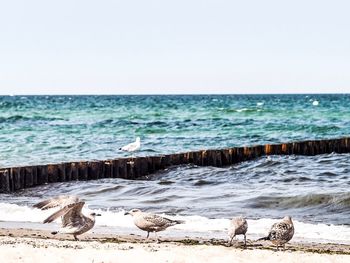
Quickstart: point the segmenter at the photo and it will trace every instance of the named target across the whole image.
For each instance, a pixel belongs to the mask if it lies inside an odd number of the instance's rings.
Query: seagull
[[[246,247],[246,233],[248,228],[248,224],[246,220],[242,217],[234,217],[231,221],[229,229],[229,241],[228,245],[231,245],[232,243],[233,238],[237,235],[244,235],[244,244]]]
[[[72,234],[75,240],[80,240],[76,237],[92,229],[95,223],[95,216],[101,216],[100,214],[92,213],[86,216],[82,214],[82,209],[85,203],[75,196],[58,196],[58,197],[43,201],[34,205],[34,207],[44,210],[56,207],[60,207],[60,209],[56,212],[43,221],[43,223],[50,223],[56,219],[61,216],[62,224],[60,230],[58,231],[51,232],[51,234],[55,235],[59,233],[68,234]]]
[[[285,216],[280,222],[273,224],[269,233],[268,236],[258,239],[258,241],[261,240],[269,240],[275,245],[276,245],[277,250],[282,245],[284,250],[285,248],[285,244],[292,239],[292,238],[294,234],[294,226],[292,220],[290,216]]]
[[[138,228],[142,230],[147,231],[147,239],[149,238],[149,234],[150,232],[154,232],[157,240],[158,243],[159,241],[158,236],[156,232],[162,231],[171,226],[173,226],[177,224],[181,224],[185,223],[184,221],[180,220],[172,220],[155,214],[143,212],[141,210],[137,209],[133,209],[128,212],[125,213],[125,215],[132,215],[134,220],[134,223]]]
[[[139,150],[141,145],[140,138],[141,137],[137,137],[135,142],[128,144],[118,149],[120,150],[129,152],[133,152]]]

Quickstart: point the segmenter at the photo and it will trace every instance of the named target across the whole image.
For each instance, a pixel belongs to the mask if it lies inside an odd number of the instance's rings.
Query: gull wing
[[[45,210],[59,206],[62,208],[70,204],[73,204],[79,202],[79,198],[76,196],[59,196],[54,198],[46,200],[45,200],[34,205],[33,206],[33,207],[38,208],[42,210]]]
[[[85,202],[80,202],[76,203],[73,203],[66,206],[57,211],[50,216],[46,219],[45,219],[43,223],[49,223],[53,221],[58,218],[58,217],[63,216],[63,220],[65,218],[67,214],[71,215],[70,211],[75,211],[76,209],[80,209],[80,213],[81,215],[81,210],[80,205],[81,207],[83,206]]]
[[[62,223],[62,227],[68,227],[66,226],[73,227],[78,227],[84,225],[85,220],[85,216],[83,216],[82,211],[83,205],[84,207],[85,202],[78,202],[63,215]]]
[[[159,227],[166,226],[174,225],[179,223],[178,221],[172,220],[158,215],[152,214],[147,214],[143,216],[143,219],[149,223],[153,224],[154,225]]]

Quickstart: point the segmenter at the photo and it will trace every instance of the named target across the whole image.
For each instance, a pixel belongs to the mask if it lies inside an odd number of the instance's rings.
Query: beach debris
[[[246,233],[248,228],[248,224],[245,218],[241,217],[235,217],[231,219],[229,230],[228,232],[229,236],[229,241],[228,245],[230,246],[232,243],[234,237],[238,235],[244,235],[244,244],[246,247]]]
[[[294,234],[294,226],[292,220],[290,216],[285,216],[280,222],[273,224],[268,235],[268,236],[258,239],[258,241],[261,240],[270,240],[276,246],[277,251],[279,247],[283,246],[283,249],[285,249],[285,244],[292,239],[292,238]]]
[[[133,152],[139,150],[141,145],[140,138],[141,137],[137,137],[135,142],[128,144],[118,149],[120,150],[129,152]]]
[[[177,224],[181,224],[185,223],[184,221],[180,220],[172,220],[155,214],[143,212],[141,210],[137,209],[133,209],[128,212],[125,213],[125,215],[129,215],[133,216],[134,222],[135,225],[140,229],[147,232],[147,239],[149,238],[149,234],[150,232],[154,232],[157,240],[157,242],[159,242],[159,238],[158,237],[157,232],[162,231],[168,228]]]
[[[57,219],[57,218],[61,217],[62,223],[59,231],[50,232],[54,235],[59,233],[66,234],[72,234],[75,240],[78,240],[77,236],[82,234],[92,229],[95,223],[95,217],[101,214],[91,213],[87,215],[82,214],[82,209],[85,203],[76,196],[59,196],[54,198],[42,201],[32,206],[44,210],[56,207],[60,207],[61,208],[42,222],[45,223],[50,223]]]

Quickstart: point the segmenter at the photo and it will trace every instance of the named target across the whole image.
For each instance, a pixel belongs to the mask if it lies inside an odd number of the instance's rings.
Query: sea
[[[0,96],[0,167],[6,167],[87,160],[102,160],[130,156],[118,148],[133,141],[139,136],[141,140],[141,149],[132,156],[149,156],[205,149],[215,149],[315,139],[341,138],[350,135],[350,94],[301,94],[297,95],[154,95],[118,96]],[[265,235],[272,224],[287,215],[292,216],[295,226],[294,241],[350,244],[350,154],[331,153],[317,156],[267,156],[226,167],[200,167],[193,165],[183,165],[169,168],[136,180],[113,178],[90,181],[78,181],[43,185],[7,194],[0,194],[0,227],[51,229],[59,228],[59,222],[48,225],[40,224],[53,211],[42,211],[32,208],[33,203],[59,195],[78,195],[87,202],[84,212],[97,211],[103,215],[97,219],[96,228],[92,231],[120,234],[144,234],[133,225],[132,218],[124,215],[125,211],[135,208],[182,220],[187,223],[175,226],[159,235],[164,236],[227,238],[227,230],[231,217],[244,215],[248,220],[248,239],[254,239]]]

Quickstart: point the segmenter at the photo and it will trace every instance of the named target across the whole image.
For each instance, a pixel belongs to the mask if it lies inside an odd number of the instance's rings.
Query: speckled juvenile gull
[[[294,226],[292,220],[290,216],[285,216],[280,222],[273,224],[269,233],[267,237],[261,238],[257,240],[270,240],[277,248],[281,246],[284,248],[286,243],[291,240],[294,234]]]
[[[56,207],[60,207],[60,209],[56,212],[43,221],[43,223],[50,223],[55,220],[59,217],[61,217],[62,223],[61,227],[59,231],[52,232],[54,235],[58,233],[71,234],[73,235],[75,240],[78,240],[77,236],[82,234],[92,229],[95,223],[95,216],[100,216],[100,214],[92,213],[86,216],[82,214],[82,209],[85,203],[75,196],[60,196],[55,198],[43,201],[34,205],[34,207],[44,210]]]
[[[142,212],[141,210],[137,209],[133,209],[128,212],[125,213],[125,215],[132,215],[134,220],[134,223],[138,228],[147,232],[147,237],[148,239],[149,235],[150,232],[154,232],[158,243],[159,240],[156,232],[162,231],[171,226],[184,223],[184,221],[180,220],[172,220],[155,214]]]
[[[246,247],[246,233],[248,228],[248,224],[245,218],[241,217],[235,217],[231,220],[228,234],[229,232],[229,245],[233,244],[232,243],[233,238],[237,235],[244,235],[244,244]]]
[[[141,145],[140,138],[141,137],[137,137],[135,142],[128,144],[120,148],[120,150],[129,152],[133,152],[139,150]]]

